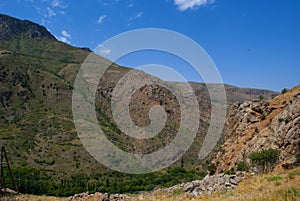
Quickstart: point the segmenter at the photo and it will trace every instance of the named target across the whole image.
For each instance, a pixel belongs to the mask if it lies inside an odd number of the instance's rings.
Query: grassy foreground
[[[289,201],[300,201],[300,167],[291,170],[287,171],[279,170],[268,174],[256,176],[247,180],[242,181],[235,190],[231,190],[222,192],[216,192],[211,195],[204,195],[197,197],[190,196],[183,193],[182,192],[166,193],[158,191],[141,194],[133,196],[133,201],[143,200],[148,201],[180,201],[184,200],[201,201],[203,200],[222,201],[240,200],[245,201],[282,201],[280,200]],[[50,197],[27,195],[22,195],[12,198],[3,199],[3,200],[46,201],[60,201],[67,200],[64,198]]]

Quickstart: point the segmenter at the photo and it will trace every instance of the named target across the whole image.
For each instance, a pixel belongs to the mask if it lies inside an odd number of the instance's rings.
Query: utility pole
[[[5,194],[5,188],[7,188],[9,184],[15,189],[12,190],[15,190],[18,194],[18,189],[16,184],[13,178],[13,177],[10,166],[5,148],[4,146],[1,147],[0,162],[0,192],[1,194]],[[4,170],[6,167],[7,173],[8,175],[10,180],[8,181],[6,181],[5,174],[4,175],[5,171]]]

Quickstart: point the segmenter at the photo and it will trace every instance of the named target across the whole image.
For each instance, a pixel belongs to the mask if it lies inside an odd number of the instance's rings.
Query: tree
[[[265,150],[258,152],[254,152],[249,155],[249,158],[254,166],[258,169],[259,172],[261,172],[265,173],[270,171],[273,170],[274,167],[279,159],[280,154],[280,150],[275,150],[270,148],[270,149]]]

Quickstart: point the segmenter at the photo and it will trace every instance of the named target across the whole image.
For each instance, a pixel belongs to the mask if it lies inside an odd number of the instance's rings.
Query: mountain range
[[[165,178],[170,185],[200,176],[213,161],[219,170],[233,169],[237,162],[246,160],[244,156],[253,151],[268,147],[278,148],[286,151],[282,152],[282,161],[292,160],[299,148],[297,144],[299,140],[299,87],[281,96],[276,92],[268,90],[235,87],[230,85],[225,85],[227,100],[228,116],[223,135],[214,152],[204,160],[200,161],[197,156],[208,128],[211,116],[210,111],[211,103],[206,83],[190,83],[198,101],[201,114],[199,121],[199,128],[195,141],[182,158],[173,164],[172,168],[180,167],[187,176],[178,177],[175,181],[169,179],[168,174],[174,173],[168,169],[148,175],[155,183],[147,184],[136,181],[132,184],[133,179],[137,180],[141,177],[123,174],[110,170],[99,163],[84,148],[78,136],[74,125],[72,113],[72,94],[74,82],[81,65],[92,52],[89,48],[78,48],[59,41],[44,27],[26,20],[21,20],[1,14],[0,21],[0,145],[6,147],[12,167],[23,192],[40,194],[47,193],[57,195],[66,195],[87,190],[94,191],[104,191],[127,192],[153,189],[160,179]],[[115,124],[110,106],[112,93],[119,80],[132,69],[113,63],[106,71],[99,83],[96,98],[96,105],[97,117],[101,127],[108,139],[121,149],[131,153],[149,153],[160,149],[174,139],[178,130],[180,114],[180,105],[172,93],[165,88],[156,85],[144,86],[133,95],[130,105],[132,119],[139,127],[147,126],[150,121],[148,114],[151,107],[155,105],[163,106],[167,112],[167,121],[165,126],[159,134],[153,138],[145,140],[138,140],[124,134]],[[284,141],[277,141],[276,137],[283,137]],[[167,83],[174,86],[179,83]],[[291,133],[285,139],[286,133]],[[277,128],[282,129],[278,134]],[[267,137],[273,136],[272,141]],[[104,61],[107,59],[98,57]]]

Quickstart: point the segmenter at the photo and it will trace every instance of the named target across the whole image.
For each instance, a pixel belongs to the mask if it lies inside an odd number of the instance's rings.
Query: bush
[[[285,88],[283,89],[282,89],[281,93],[283,94],[287,92],[288,90],[289,89]]]
[[[216,170],[216,168],[215,164],[211,163],[209,165],[208,163],[207,169],[210,173],[210,175],[211,175],[215,174]]]
[[[227,170],[223,173],[226,175],[234,175],[235,174],[234,171],[231,170]]]
[[[247,171],[245,172],[249,171],[249,168],[246,163],[242,162],[239,162],[237,165],[237,170],[240,171]]]
[[[279,159],[280,154],[280,150],[275,150],[270,148],[270,149],[265,150],[258,152],[251,153],[249,156],[249,158],[251,161],[253,165],[257,167],[259,172],[263,172],[264,173],[268,172],[272,170]]]
[[[298,153],[296,154],[296,158],[297,160],[296,162],[299,166],[300,164],[300,151],[298,151]]]

